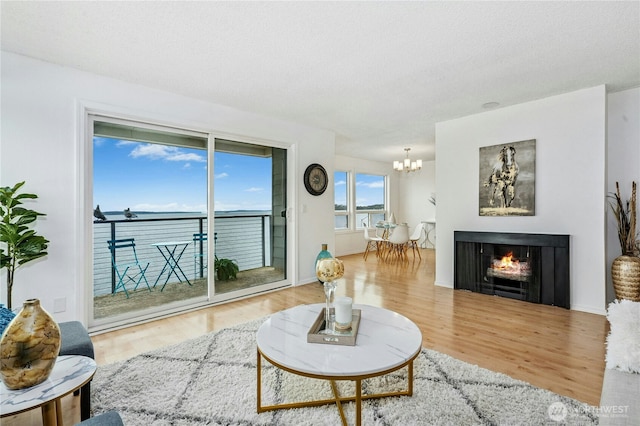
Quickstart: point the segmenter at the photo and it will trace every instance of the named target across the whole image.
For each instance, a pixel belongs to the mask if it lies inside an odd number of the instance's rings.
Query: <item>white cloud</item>
[[[384,188],[384,181],[382,180],[379,181],[371,182],[364,183],[366,182],[360,182],[356,183],[356,186],[360,186],[370,188]]]
[[[342,180],[335,182],[335,186],[341,186],[346,185],[346,181]]]
[[[219,174],[218,174],[213,178],[218,179],[220,179],[225,178],[229,176],[228,173],[224,172]]]
[[[263,188],[252,187],[244,190],[246,191],[244,192],[260,192],[264,190]]]
[[[206,158],[196,153],[186,153],[177,147],[154,144],[143,144],[137,146],[131,151],[129,155],[134,158],[146,157],[152,160],[183,161],[206,162]],[[121,141],[123,144],[127,141]]]
[[[108,138],[94,136],[93,141],[95,146],[98,147],[99,147],[111,140]]]

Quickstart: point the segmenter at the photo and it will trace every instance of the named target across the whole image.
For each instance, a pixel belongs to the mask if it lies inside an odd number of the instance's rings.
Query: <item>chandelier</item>
[[[403,148],[406,153],[406,159],[399,161],[394,161],[393,166],[394,170],[398,171],[411,172],[419,170],[422,168],[422,160],[420,159],[413,161],[409,158],[409,152],[412,148]]]

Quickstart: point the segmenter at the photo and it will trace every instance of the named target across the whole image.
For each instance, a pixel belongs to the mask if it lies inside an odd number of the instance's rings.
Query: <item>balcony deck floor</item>
[[[169,282],[162,292],[160,283],[155,288],[151,287],[152,291],[148,290],[144,284],[134,291],[129,291],[129,299],[122,290],[114,294],[103,295],[94,297],[94,317],[99,319],[139,310],[150,308],[177,301],[207,296],[207,278],[201,279],[191,280],[192,286],[182,282]],[[284,279],[284,271],[271,267],[262,267],[238,272],[237,280],[221,281],[216,281],[215,285],[216,293],[225,293],[237,290],[244,289]]]

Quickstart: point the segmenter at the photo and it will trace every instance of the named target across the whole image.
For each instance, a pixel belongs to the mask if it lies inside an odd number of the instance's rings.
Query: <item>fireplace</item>
[[[570,308],[569,235],[480,232],[454,231],[455,249],[454,267],[455,271],[454,288],[487,294],[507,297],[530,302]]]

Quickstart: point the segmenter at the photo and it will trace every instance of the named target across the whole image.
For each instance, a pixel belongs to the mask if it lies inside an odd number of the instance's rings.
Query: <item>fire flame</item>
[[[494,269],[518,269],[519,267],[519,262],[517,259],[513,259],[513,255],[512,252],[510,252],[503,256],[501,260],[497,262],[494,262],[494,266],[493,264]]]
[[[500,276],[504,275],[515,276],[522,276],[526,277],[532,275],[530,262],[526,260],[522,262],[515,258],[513,258],[513,253],[509,252],[500,259],[496,258],[492,260],[490,268],[500,274]]]

